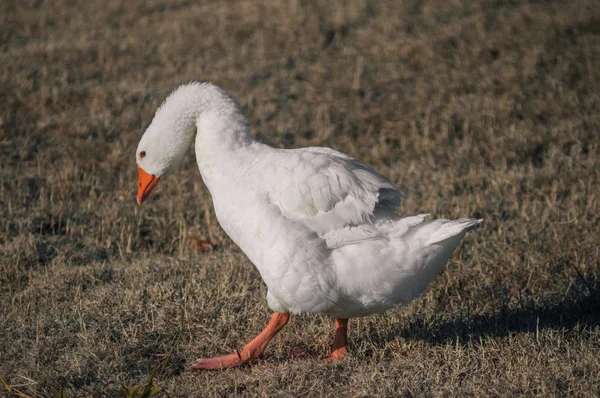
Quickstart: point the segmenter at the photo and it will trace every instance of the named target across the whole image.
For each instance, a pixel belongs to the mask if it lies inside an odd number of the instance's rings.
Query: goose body
[[[195,151],[201,176],[211,194],[217,218],[221,226],[257,268],[268,288],[267,302],[275,314],[265,332],[273,325],[271,332],[276,334],[279,324],[287,322],[289,314],[320,313],[331,315],[343,324],[336,330],[336,339],[345,353],[345,319],[379,313],[399,303],[407,303],[419,295],[447,262],[467,231],[483,220],[469,219],[426,221],[427,214],[405,217],[396,215],[403,196],[387,179],[359,160],[329,148],[276,149],[256,141],[250,133],[248,122],[235,101],[219,88],[209,83],[192,83],[178,88],[162,104],[141,140],[136,155],[139,173],[138,203],[143,202],[158,180],[176,169],[195,136]],[[197,367],[211,368],[239,365],[231,356],[198,360]],[[338,330],[343,330],[343,336],[338,339]]]

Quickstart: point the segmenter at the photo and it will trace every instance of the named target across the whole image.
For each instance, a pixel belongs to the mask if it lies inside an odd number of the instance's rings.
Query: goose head
[[[136,160],[138,172],[138,180],[137,203],[141,205],[157,184],[160,179],[174,172],[182,162],[193,138],[195,130],[195,117],[190,116],[178,101],[172,101],[175,91],[157,111],[153,120],[143,135],[136,150]]]
[[[202,148],[201,156],[219,156],[226,151],[251,143],[253,139],[249,131],[248,121],[241,112],[237,103],[220,88],[209,83],[193,82],[179,87],[170,94],[157,111],[151,123],[143,135],[136,150],[136,160],[138,172],[138,182],[137,203],[141,204],[157,184],[160,179],[169,174],[173,173],[182,162],[197,130],[199,134],[196,144],[197,149]]]

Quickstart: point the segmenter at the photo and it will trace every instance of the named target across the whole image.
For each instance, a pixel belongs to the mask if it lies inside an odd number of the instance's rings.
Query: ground
[[[343,6],[324,1],[188,1],[184,0],[80,1],[9,1],[0,2],[0,303],[0,393],[35,396],[125,396],[125,388],[144,388],[149,378],[163,396],[335,396],[339,397],[444,396],[599,396],[600,380],[600,1],[443,0],[390,2],[354,1]],[[156,107],[174,87],[192,80],[213,81],[239,100],[257,138],[275,147],[328,146],[358,157],[385,175],[406,194],[401,214],[431,213],[434,218],[478,217],[486,221],[466,237],[446,268],[419,299],[379,316],[350,320],[350,358],[338,364],[325,364],[317,358],[293,358],[292,348],[300,346],[326,356],[333,338],[333,319],[318,315],[295,316],[256,365],[223,371],[195,372],[189,368],[196,358],[232,352],[259,332],[269,319],[265,287],[252,265],[219,227],[191,152],[177,173],[161,182],[141,209],[136,204],[135,148]],[[199,250],[202,240],[216,245],[212,251]]]

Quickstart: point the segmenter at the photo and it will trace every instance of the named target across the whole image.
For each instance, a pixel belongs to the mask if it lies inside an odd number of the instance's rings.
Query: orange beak
[[[138,205],[141,205],[149,194],[159,181],[159,177],[157,177],[144,171],[139,165],[137,165],[138,173],[138,186],[137,201]]]

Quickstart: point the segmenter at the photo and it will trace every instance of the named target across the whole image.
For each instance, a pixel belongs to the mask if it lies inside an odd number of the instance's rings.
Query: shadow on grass
[[[374,338],[374,343],[379,346],[398,337],[406,339],[422,340],[434,344],[440,344],[458,340],[463,344],[472,341],[477,341],[481,338],[490,337],[503,337],[516,333],[534,333],[550,329],[561,329],[577,335],[582,328],[600,326],[600,287],[596,282],[584,280],[585,284],[559,302],[549,302],[535,303],[531,301],[523,303],[519,308],[509,308],[508,304],[503,305],[498,312],[490,314],[463,314],[453,320],[436,322],[435,320],[427,320],[418,318],[409,320],[409,323],[400,325],[385,338]]]

